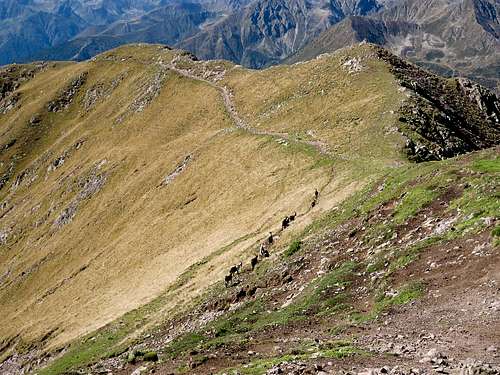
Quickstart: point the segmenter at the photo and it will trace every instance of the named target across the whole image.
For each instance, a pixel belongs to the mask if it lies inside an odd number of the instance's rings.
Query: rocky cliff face
[[[410,159],[417,161],[441,160],[469,152],[497,145],[500,141],[500,101],[496,95],[483,87],[466,79],[455,79],[447,80],[432,74],[402,60],[380,48],[379,53],[380,58],[389,63],[393,72],[400,82],[402,86],[411,92],[410,98],[401,109],[401,131],[408,139],[405,147]]]
[[[500,38],[500,23],[498,18],[500,11],[500,4],[497,2],[492,2],[485,0],[477,0],[473,1],[474,9],[477,22],[489,33],[493,35],[496,39]]]
[[[328,29],[315,39],[310,42],[297,52],[286,59],[287,64],[312,59],[320,54],[329,52],[364,41],[380,45],[386,45],[395,38],[406,39],[408,35],[418,32],[419,26],[415,23],[404,21],[381,20],[373,17],[356,16],[352,16],[345,19]]]

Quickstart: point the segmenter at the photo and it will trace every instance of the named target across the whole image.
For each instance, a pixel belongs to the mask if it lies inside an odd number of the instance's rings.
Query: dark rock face
[[[16,91],[22,83],[34,77],[36,73],[46,67],[46,63],[34,63],[36,64],[22,66],[12,65],[0,70],[0,115],[5,114],[16,107],[21,97],[19,93]]]
[[[498,14],[500,5],[497,1],[495,4],[489,2],[485,0],[475,0],[473,3],[477,22],[489,33],[493,35],[496,39],[500,38],[500,23],[498,19]]]
[[[406,150],[410,159],[418,162],[450,158],[461,154],[494,146],[500,144],[500,101],[496,95],[483,87],[466,79],[456,79],[448,80],[430,73],[402,60],[383,49],[378,49],[379,57],[390,64],[393,72],[400,82],[402,86],[411,91],[411,97],[401,109],[401,126],[400,130],[407,138]]]

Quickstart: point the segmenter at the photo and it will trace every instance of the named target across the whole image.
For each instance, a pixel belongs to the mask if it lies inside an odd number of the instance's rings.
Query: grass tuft
[[[301,249],[302,245],[302,241],[298,240],[294,240],[296,241],[293,241],[284,253],[285,257],[289,257],[296,253]]]

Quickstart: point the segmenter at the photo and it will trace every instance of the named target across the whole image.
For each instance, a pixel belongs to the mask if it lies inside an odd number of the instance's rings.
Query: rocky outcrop
[[[103,170],[103,166],[108,162],[103,160],[93,166],[86,176],[83,176],[78,179],[77,183],[79,190],[78,194],[74,198],[64,210],[59,215],[54,222],[54,227],[59,228],[71,222],[75,216],[79,207],[84,201],[89,199],[101,190],[104,186],[108,177],[108,173]]]
[[[36,73],[46,67],[47,63],[36,63],[29,65],[14,65],[8,66],[3,69],[0,69],[0,114],[5,114],[15,108],[21,97],[20,93],[15,91],[21,86],[22,83],[27,81],[34,77]]]
[[[80,74],[70,82],[62,92],[60,92],[56,98],[47,104],[47,112],[61,112],[67,109],[70,105],[81,87],[85,84],[87,77],[88,73],[85,72]]]
[[[91,110],[103,99],[108,98],[119,85],[125,78],[127,74],[125,73],[120,73],[109,82],[99,82],[91,86],[85,93],[82,104],[84,108],[87,112]]]
[[[378,54],[380,58],[389,63],[393,73],[404,88],[410,92],[410,97],[405,102],[401,109],[400,130],[407,138],[406,151],[410,159],[418,162],[433,160],[440,160],[465,153],[490,147],[500,144],[500,102],[497,96],[485,88],[466,79],[444,79],[400,59],[386,50],[379,48]]]
[[[192,161],[193,157],[190,153],[184,159],[173,171],[164,178],[160,185],[161,186],[166,186],[173,182],[177,176],[178,176],[187,168],[188,164]]]

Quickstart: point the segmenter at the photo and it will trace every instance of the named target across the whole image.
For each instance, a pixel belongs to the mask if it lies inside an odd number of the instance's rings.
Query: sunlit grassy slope
[[[85,63],[52,63],[21,86],[19,107],[0,116],[0,145],[15,144],[1,149],[1,173],[9,178],[1,193],[0,227],[2,243],[0,250],[0,347],[4,348],[43,340],[44,347],[56,347],[105,324],[173,288],[176,279],[192,265],[203,260],[196,275],[161,302],[163,314],[200,293],[208,285],[221,280],[231,264],[252,256],[259,240],[269,231],[278,229],[281,217],[296,210],[300,215],[296,228],[301,228],[387,169],[406,162],[400,151],[404,140],[395,130],[402,93],[385,63],[371,55],[370,48],[363,46],[299,65],[252,71],[221,62],[206,64],[205,69],[226,69],[226,75],[215,84],[231,90],[238,113],[249,126],[269,134],[259,134],[236,128],[216,86],[183,75],[164,66],[182,52],[146,45],[121,47]],[[58,96],[75,78],[82,74],[87,78],[66,110],[54,113],[47,110],[47,104]],[[362,71],[351,73],[342,65],[350,55],[361,59]],[[321,189],[322,198],[315,210],[309,210],[313,189]],[[324,154],[302,140],[322,142],[330,153]],[[165,184],[165,179],[189,157],[187,164]],[[287,142],[270,133],[288,133]]]

